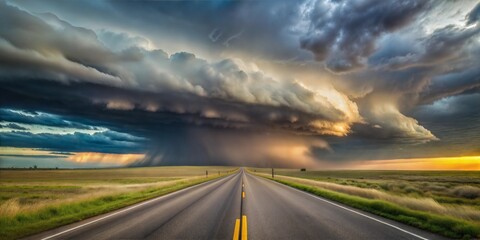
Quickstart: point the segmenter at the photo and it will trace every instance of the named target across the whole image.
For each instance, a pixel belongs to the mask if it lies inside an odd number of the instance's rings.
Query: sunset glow
[[[480,156],[466,156],[464,157],[422,158],[408,159],[380,160],[376,160],[357,162],[346,167],[346,169],[369,170],[480,170]]]
[[[87,163],[91,162],[100,163],[115,163],[119,164],[124,165],[137,161],[141,159],[146,155],[142,154],[111,154],[103,153],[87,152],[83,152],[81,153],[76,153],[68,158],[71,162],[72,161],[80,163]]]

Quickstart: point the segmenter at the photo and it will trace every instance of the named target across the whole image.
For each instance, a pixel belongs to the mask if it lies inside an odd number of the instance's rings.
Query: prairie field
[[[144,200],[165,194],[231,173],[236,169],[232,167],[186,167],[158,167],[72,170],[68,169],[52,170],[0,170],[0,227],[0,239],[10,239],[20,237],[110,211]],[[208,170],[208,177],[205,176]]]
[[[279,182],[311,192],[315,194],[352,205],[374,213],[379,213],[378,209],[368,206],[373,200],[378,204],[393,205],[396,211],[400,209],[405,210],[406,218],[413,218],[408,221],[403,221],[421,228],[421,216],[416,220],[412,220],[416,216],[409,216],[417,213],[426,214],[427,218],[435,219],[444,217],[452,220],[462,226],[469,226],[463,230],[458,226],[456,234],[450,229],[446,229],[441,226],[426,225],[422,228],[451,237],[461,237],[465,238],[476,237],[480,234],[480,172],[476,171],[379,171],[357,170],[323,171],[292,169],[275,169],[275,179]],[[271,169],[251,168],[251,172],[271,179]],[[394,215],[389,216],[388,211],[392,210],[388,206],[383,214],[387,217],[402,221]]]
[[[342,171],[305,171],[286,169],[276,169],[275,173],[279,175],[302,178],[348,186],[352,186],[364,189],[372,189],[398,196],[404,196],[416,198],[430,198],[441,204],[455,204],[465,206],[469,206],[480,210],[480,171],[366,171],[368,170]],[[258,171],[271,174],[271,169],[262,169]]]

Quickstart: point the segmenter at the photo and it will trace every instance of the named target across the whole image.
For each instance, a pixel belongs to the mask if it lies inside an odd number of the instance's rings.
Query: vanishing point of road
[[[445,239],[440,236],[336,203],[248,173],[241,168],[237,173],[188,188],[109,213],[51,230],[29,237],[28,239],[169,239],[293,239],[366,239],[370,240],[381,239],[395,240],[400,239]]]

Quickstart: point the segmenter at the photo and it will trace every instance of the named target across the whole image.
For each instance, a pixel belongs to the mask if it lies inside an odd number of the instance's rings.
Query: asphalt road
[[[415,228],[347,207],[247,173],[241,169],[238,173],[186,189],[119,210],[32,236],[28,239],[233,239],[370,239],[444,239],[439,236]]]

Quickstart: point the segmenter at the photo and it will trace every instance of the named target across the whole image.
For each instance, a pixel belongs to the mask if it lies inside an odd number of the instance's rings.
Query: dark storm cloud
[[[480,106],[478,103],[480,99],[480,93],[479,88],[475,91],[460,95],[447,97],[428,105],[423,105],[418,107],[412,111],[412,115],[430,124],[448,124],[452,127],[456,124],[455,121],[458,120],[465,123],[465,127],[471,127],[475,126],[479,127],[478,117],[480,117]],[[445,121],[437,121],[437,119],[441,119]],[[448,131],[448,128],[444,129]]]
[[[121,80],[107,71],[106,63],[112,64],[121,61],[137,61],[138,55],[134,50],[115,53],[111,52],[98,40],[96,35],[92,30],[73,26],[51,14],[40,14],[36,16],[11,6],[7,5],[3,2],[0,6],[0,14],[4,20],[0,22],[0,53],[2,57],[0,61],[0,76],[5,79],[14,78],[19,76],[42,77],[64,82],[75,81],[82,81],[99,82],[112,85],[121,85]]]
[[[37,134],[25,132],[12,131],[14,132],[4,132],[0,133],[0,139],[4,147],[38,148],[43,150],[77,152],[90,152],[113,153],[143,153],[145,150],[145,141],[139,138],[131,139],[116,139],[111,137],[120,134],[113,132],[100,132],[92,134],[78,133],[60,135],[58,134],[43,133]]]
[[[90,84],[75,84],[66,86],[52,82],[36,80],[32,81],[22,80],[23,91],[18,91],[19,83],[4,82],[2,87],[3,97],[2,102],[8,107],[21,109],[32,108],[47,112],[52,112],[80,122],[85,118],[94,120],[90,124],[109,127],[108,123],[112,121],[118,121],[122,124],[142,125],[146,128],[164,124],[176,124],[225,128],[245,128],[253,130],[269,129],[274,130],[296,131],[308,133],[322,130],[321,128],[308,126],[308,122],[315,120],[311,116],[300,111],[287,112],[286,108],[257,105],[246,105],[221,101],[217,99],[206,99],[190,94],[183,94],[165,93],[160,95],[146,92],[128,90],[105,86]],[[131,102],[135,108],[130,110],[118,109],[119,106],[113,107],[107,102],[113,99],[118,99]],[[153,111],[149,111],[144,103],[154,103],[160,106]],[[248,113],[248,119],[246,119],[238,113]],[[37,120],[30,123],[48,124]],[[68,104],[68,109],[64,108],[64,104]],[[298,117],[298,119],[292,119],[292,115]],[[7,118],[16,121],[21,121],[13,118]],[[79,114],[70,116],[72,112]]]
[[[17,130],[27,130],[27,128],[26,128],[14,123],[7,123],[9,124],[0,125],[2,129],[3,128],[7,128]]]
[[[425,126],[435,132],[438,137],[443,140],[437,142],[433,142],[426,145],[426,151],[433,155],[440,156],[438,149],[446,149],[446,151],[440,151],[451,156],[458,155],[462,156],[480,155],[480,144],[478,134],[480,131],[480,105],[480,88],[473,91],[467,91],[460,95],[454,95],[435,102],[429,105],[425,105],[415,108],[410,114],[418,120],[423,122]]]
[[[480,32],[480,25],[476,27],[465,29],[450,25],[443,28],[435,30],[434,32],[421,42],[420,46],[410,52],[405,53],[401,55],[390,58],[385,64],[391,69],[395,69],[396,70],[404,68],[420,66],[429,66],[455,60],[461,58],[468,58],[470,53],[466,51],[465,46],[471,43]]]
[[[420,152],[422,157],[445,157],[468,156],[478,156],[480,153],[480,145],[478,139],[478,133],[480,130],[480,106],[478,103],[480,100],[480,93],[471,93],[446,98],[429,105],[423,105],[407,113],[422,123],[422,125],[434,132],[441,141],[432,141],[421,144],[399,144],[398,140],[390,137],[383,137],[384,133],[371,126],[355,126],[353,129],[354,133],[347,137],[343,138],[328,137],[324,139],[329,142],[330,147],[333,151],[326,151],[321,149],[317,149],[312,152],[319,158],[334,161],[344,161],[372,159],[395,159],[414,158],[418,157]],[[403,139],[408,143],[409,139]],[[378,136],[371,135],[373,132]],[[367,133],[364,131],[371,131]]]
[[[305,59],[309,57],[308,52],[298,52],[298,41],[295,35],[297,30],[293,28],[300,17],[299,8],[303,1],[280,0],[272,1],[207,1],[162,3],[160,7],[156,2],[139,6],[126,1],[115,7],[121,11],[128,12],[133,7],[140,14],[148,14],[157,20],[176,22],[177,27],[189,29],[198,42],[208,41],[204,44],[217,53],[231,49],[235,51],[240,51],[248,50],[257,57],[269,59],[286,59],[294,57]],[[169,32],[178,32],[170,27]],[[247,39],[254,39],[253,43]]]
[[[298,51],[298,40],[292,27],[298,20],[301,1],[278,0],[272,1],[148,1],[140,4],[130,1],[119,1],[98,3],[93,1],[70,1],[60,2],[56,1],[32,2],[11,2],[13,4],[31,8],[33,12],[55,12],[58,16],[100,29],[127,29],[155,40],[157,47],[172,51],[195,51],[201,55],[209,54],[216,55],[228,51],[241,52],[246,49],[254,53],[257,58],[271,58],[288,59],[293,57],[304,58],[309,58],[310,54],[306,51]],[[78,13],[78,9],[82,9],[82,13]],[[112,43],[112,47],[119,46]],[[254,38],[253,42],[247,41]]]
[[[408,31],[401,34],[395,33],[383,38],[379,43],[380,47],[369,59],[369,69],[348,76],[348,85],[352,92],[356,92],[359,88],[368,90],[355,101],[359,107],[360,115],[369,123],[354,126],[353,131],[367,138],[396,139],[406,142],[426,142],[441,139],[445,135],[439,136],[435,130],[428,127],[424,119],[418,119],[414,116],[410,116],[408,112],[420,105],[431,104],[436,101],[448,97],[463,94],[478,88],[480,82],[478,69],[480,68],[478,56],[480,48],[477,41],[480,31],[479,27],[464,28],[458,25],[449,24],[444,27],[437,28],[430,34],[417,38],[408,35]],[[451,132],[458,131],[452,126]]]
[[[480,3],[478,3],[467,16],[467,24],[472,24],[477,23],[480,19]]]
[[[108,109],[104,103],[96,104],[89,104],[87,93],[96,95],[111,96],[119,95],[124,98],[141,100],[150,98],[158,102],[162,100],[157,94],[142,93],[109,87],[89,84],[75,84],[75,87],[62,85],[51,82],[42,82],[42,84],[24,84],[23,92],[18,90],[18,83],[4,83],[2,88],[3,96],[2,102],[11,108],[26,110],[30,108],[45,112],[49,112],[73,119],[87,119],[99,126],[111,129],[117,132],[103,132],[95,134],[109,140],[95,142],[87,138],[74,140],[83,142],[77,146],[68,147],[73,141],[64,141],[63,151],[78,151],[95,150],[105,152],[104,145],[109,144],[119,146],[114,141],[125,141],[138,142],[147,154],[146,158],[136,165],[178,165],[233,164],[239,165],[248,163],[253,165],[258,164],[267,166],[294,166],[302,155],[295,156],[293,160],[268,148],[280,144],[288,148],[289,144],[297,144],[308,150],[310,145],[325,149],[328,145],[313,137],[311,142],[294,135],[283,134],[279,141],[279,133],[271,134],[265,129],[271,129],[271,120],[267,117],[263,117],[265,111],[270,112],[269,108],[249,106],[250,110],[259,116],[255,123],[246,123],[207,118],[200,113],[190,112],[180,113],[165,111],[150,112],[140,109],[126,110]],[[60,147],[45,145],[36,145],[46,140],[44,135],[23,136],[16,138],[6,138],[2,140],[18,146],[35,146],[60,151]],[[204,105],[209,103],[200,98],[193,101],[189,96],[187,103]],[[173,98],[178,105],[178,96],[163,96],[167,106]],[[242,105],[224,103],[224,107],[229,109],[242,108]],[[279,127],[293,124],[288,120],[282,121],[278,118],[277,123]],[[136,148],[125,148],[121,153],[133,152]],[[63,138],[57,135],[48,135],[57,139]],[[68,103],[68,108],[61,107],[64,103]],[[66,99],[60,104],[57,99]],[[49,100],[42,96],[52,96]],[[116,146],[111,152],[118,151]],[[305,165],[312,166],[312,161]],[[145,141],[137,140],[139,138],[146,139]],[[73,139],[73,134],[67,136]],[[236,152],[235,156],[228,154]],[[57,93],[53,98],[53,91]],[[72,96],[78,97],[72,100]],[[83,145],[89,145],[88,149]]]
[[[419,106],[406,113],[423,124],[424,127],[434,132],[439,141],[431,141],[421,144],[415,143],[411,145],[411,138],[403,138],[405,144],[399,144],[402,138],[393,138],[390,136],[385,136],[385,132],[371,125],[356,125],[353,129],[353,134],[344,138],[328,137],[324,139],[329,142],[330,147],[333,151],[327,151],[318,149],[313,152],[320,158],[335,161],[343,161],[372,159],[388,159],[411,158],[418,157],[420,152],[422,157],[437,157],[476,156],[480,154],[480,144],[478,136],[480,129],[480,104],[479,106],[480,98],[479,88],[475,91],[465,92],[465,94],[447,97],[432,104]]]
[[[6,81],[24,81],[23,85],[29,84],[26,79],[47,79],[71,85],[76,82],[87,82],[124,89],[122,93],[118,90],[116,95],[105,92],[88,89],[87,94],[83,94],[83,101],[105,106],[107,109],[124,110],[142,109],[150,112],[161,111],[173,112],[180,116],[185,114],[187,121],[192,121],[190,115],[196,115],[201,118],[200,123],[209,122],[214,125],[255,125],[259,123],[282,129],[323,134],[323,133],[344,134],[331,127],[339,123],[349,125],[359,119],[354,104],[345,98],[342,103],[349,107],[341,109],[337,107],[328,98],[320,96],[295,80],[275,79],[237,59],[226,59],[215,62],[209,62],[184,51],[170,56],[162,50],[147,50],[135,47],[118,52],[113,52],[103,47],[93,31],[73,26],[50,14],[43,14],[38,17],[8,5],[2,5],[1,9],[6,15],[6,25],[15,26],[12,31],[5,27],[0,33],[4,41],[0,41],[0,50],[3,54],[0,76]],[[136,98],[132,95],[140,95],[144,91],[151,98]],[[39,30],[29,31],[32,25]],[[74,100],[75,95],[64,97]],[[38,41],[25,41],[33,38]],[[157,99],[154,93],[161,94]],[[52,59],[50,55],[59,56]],[[83,93],[75,92],[76,96]],[[67,47],[73,44],[75,48]]]
[[[31,112],[27,114],[17,111],[13,111],[9,109],[0,109],[0,120],[3,121],[19,123],[26,124],[34,124],[46,126],[59,127],[73,128],[80,129],[93,130],[97,129],[96,127],[83,124],[75,122],[68,121],[61,118],[61,117],[46,113]],[[25,130],[25,128],[21,129],[8,126],[13,129],[21,130]]]
[[[14,157],[31,158],[36,158],[34,159],[43,158],[63,158],[63,156],[59,156],[49,155],[48,154],[44,155],[39,154],[37,155],[31,155],[13,154],[1,154],[0,152],[0,156],[5,157]]]
[[[314,7],[309,14],[309,19],[311,22],[310,29],[306,36],[302,37],[301,42],[302,47],[311,51],[315,54],[316,61],[324,61],[327,68],[335,72],[343,72],[353,70],[364,66],[366,59],[375,51],[377,39],[385,33],[392,32],[406,25],[414,20],[416,16],[428,7],[428,1],[419,1],[415,0],[407,1],[383,1],[368,0],[352,2],[346,1],[341,2],[327,1],[316,1]]]
[[[225,131],[218,129],[202,129],[198,128],[188,130],[186,135],[182,134],[178,134],[162,142],[158,142],[161,147],[149,152],[145,158],[133,165],[177,165],[181,164],[202,165],[244,165],[266,167],[316,167],[316,162],[311,150],[318,149],[329,150],[328,144],[324,141],[312,136],[300,136],[288,134],[274,133],[264,134],[264,133],[245,131]]]
[[[9,122],[97,130],[105,128],[112,130],[94,135],[70,134],[64,146],[46,145],[41,141],[61,141],[61,136],[9,133],[8,140],[23,146],[41,145],[53,151],[97,151],[117,153],[140,152],[147,155],[138,165],[159,165],[245,164],[263,166],[296,166],[312,164],[311,159],[388,158],[442,155],[449,151],[453,154],[475,154],[477,124],[469,130],[455,124],[453,112],[451,117],[427,118],[421,108],[444,113],[447,109],[432,107],[440,101],[454,97],[462,98],[478,93],[479,45],[477,39],[480,28],[472,23],[476,18],[476,10],[461,11],[460,24],[439,18],[438,26],[427,21],[433,11],[448,10],[443,4],[431,4],[427,1],[309,1],[156,1],[139,3],[132,1],[93,2],[85,1],[22,1],[5,4],[0,2],[0,107],[30,113]],[[454,106],[463,110],[461,121],[469,122],[478,111],[475,105],[460,102]],[[342,136],[327,138],[331,146],[321,140],[326,135]],[[289,154],[292,145],[301,156]],[[77,146],[67,147],[75,141],[83,141]],[[328,69],[341,75],[324,70],[319,64],[324,64]],[[305,73],[308,68],[315,69],[310,76]],[[122,148],[127,141],[136,146]],[[112,144],[112,149],[103,148],[108,143]],[[305,159],[301,164],[291,159]],[[267,60],[272,66],[261,64]]]
[[[450,96],[461,94],[467,92],[471,90],[480,88],[480,68],[472,68],[468,69],[462,69],[462,71],[457,71],[438,76],[432,79],[432,83],[430,85],[426,90],[421,93],[420,100],[423,103],[431,103],[437,100]]]

